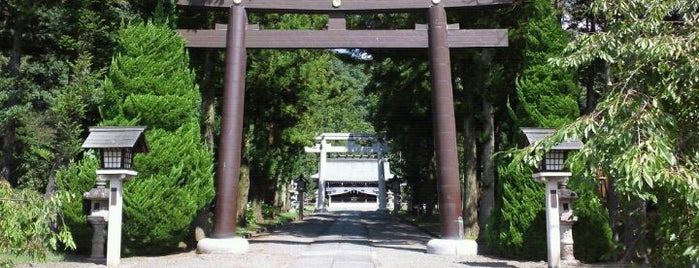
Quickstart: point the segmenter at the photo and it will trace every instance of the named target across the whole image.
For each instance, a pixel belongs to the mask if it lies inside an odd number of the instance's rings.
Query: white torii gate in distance
[[[328,153],[345,153],[353,155],[376,155],[377,162],[378,178],[378,211],[387,211],[386,188],[386,176],[385,167],[387,163],[384,157],[384,152],[388,151],[384,143],[377,142],[374,134],[352,133],[322,133],[314,139],[318,142],[312,147],[304,147],[305,153],[319,153],[318,180],[318,190],[316,202],[316,211],[323,211],[327,210],[325,203],[325,184],[327,177],[327,163]],[[371,146],[364,146],[356,142],[361,140],[372,140]],[[347,145],[333,145],[333,141],[347,141]]]

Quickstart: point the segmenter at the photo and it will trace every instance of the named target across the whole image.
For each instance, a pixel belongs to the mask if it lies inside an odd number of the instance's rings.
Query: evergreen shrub
[[[117,54],[114,58],[103,87],[106,99],[101,111],[102,125],[147,125],[146,137],[150,153],[136,155],[133,163],[139,175],[124,184],[124,207],[122,248],[125,254],[159,254],[173,251],[191,235],[190,227],[198,213],[211,203],[214,196],[213,179],[213,152],[202,142],[199,123],[200,96],[193,72],[189,70],[189,62],[183,39],[166,26],[152,23],[130,24],[119,32]],[[96,164],[92,161],[82,161],[72,166],[61,176],[63,185],[74,193],[81,194],[94,185]],[[74,203],[69,208],[74,230],[87,228],[82,211],[77,210],[78,205]],[[89,243],[81,246],[89,248]]]
[[[499,188],[502,202],[502,206],[491,215],[486,231],[486,241],[490,249],[497,255],[510,258],[534,260],[546,260],[545,202],[544,185],[535,181],[531,175],[531,171],[522,171],[506,165],[500,164],[498,168],[499,176]],[[497,161],[501,163],[509,163],[509,161]]]
[[[510,258],[532,260],[547,260],[547,247],[544,184],[535,181],[532,177],[533,170],[520,170],[512,166],[501,164],[499,168],[500,181],[498,186],[502,197],[502,208],[491,215],[486,231],[486,237],[489,248],[493,250],[495,254]],[[573,177],[567,186],[581,197],[574,202],[574,215],[579,218],[573,227],[574,245],[574,252],[576,259],[585,262],[597,262],[607,260],[613,251],[613,246],[610,227],[606,210],[598,197],[592,184],[586,183],[584,178]],[[503,158],[499,163],[510,163],[509,159]]]

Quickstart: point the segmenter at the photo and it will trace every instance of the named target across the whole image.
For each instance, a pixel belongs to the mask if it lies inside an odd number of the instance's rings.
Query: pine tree
[[[569,38],[567,33],[562,29],[551,1],[534,1],[526,7],[529,21],[524,31],[523,70],[516,82],[516,92],[523,111],[516,114],[523,115],[518,118],[521,126],[556,128],[575,119],[580,114],[577,101],[579,93],[574,77],[573,72],[554,67],[548,64],[548,59],[556,56],[563,50]]]
[[[523,63],[522,71],[515,84],[519,104],[512,114],[518,116],[514,121],[520,126],[547,127],[556,127],[573,120],[579,113],[575,96],[577,92],[571,73],[553,69],[547,62],[548,58],[554,56],[562,50],[566,41],[566,35],[561,28],[556,16],[553,4],[547,0],[536,0],[523,7],[523,16],[529,23],[524,27],[517,30],[524,38],[519,40],[523,43],[522,57]],[[504,256],[529,259],[546,259],[546,238],[543,190],[543,185],[534,181],[531,177],[531,171],[518,171],[501,164],[499,168],[500,188],[502,207],[490,220],[490,225],[487,229],[488,244],[496,253]],[[500,159],[499,163],[508,163],[510,159]]]
[[[136,156],[133,163],[139,174],[134,180],[125,183],[123,239],[126,253],[150,254],[170,251],[186,239],[190,232],[189,228],[198,212],[210,203],[214,195],[213,184],[213,154],[201,140],[199,121],[200,99],[194,73],[189,70],[189,61],[184,49],[184,40],[173,32],[169,27],[149,22],[132,24],[119,31],[117,54],[113,60],[103,87],[105,102],[101,109],[102,125],[142,125],[148,127],[146,135],[151,153]],[[62,178],[65,186],[76,186],[71,182],[86,175],[73,173],[69,170]],[[95,161],[85,161],[78,164],[94,166]],[[78,194],[86,189],[76,189]]]
[[[534,127],[557,128],[576,119],[580,115],[578,103],[579,92],[573,72],[549,65],[548,60],[559,55],[568,41],[569,36],[562,28],[552,2],[547,0],[536,0],[524,6],[524,14],[527,24],[518,31],[524,37],[522,54],[523,64],[522,71],[515,83],[517,98],[511,115],[515,116],[514,121],[518,127]],[[501,164],[499,168],[500,192],[503,206],[490,220],[487,239],[489,244],[495,252],[503,256],[530,259],[546,259],[546,238],[543,184],[534,181],[531,176],[533,170],[521,170],[509,164],[513,161],[510,157],[502,156],[497,160]],[[592,232],[598,234],[594,239],[576,239],[576,249],[596,248],[600,251],[581,250],[576,252],[576,258],[587,261],[597,261],[611,248],[610,235],[601,204],[590,187],[584,187],[571,181],[571,188],[578,191],[582,198],[577,204],[583,204],[576,212],[579,219],[577,229],[582,226],[587,227],[586,233]]]

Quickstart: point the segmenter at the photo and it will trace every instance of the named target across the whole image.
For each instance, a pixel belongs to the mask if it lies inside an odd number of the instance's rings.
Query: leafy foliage
[[[135,164],[139,171],[139,177],[133,181],[125,184],[124,214],[125,212],[123,231],[126,237],[135,238],[131,241],[126,243],[127,248],[131,250],[139,249],[139,253],[151,254],[170,251],[176,247],[179,242],[183,242],[190,233],[190,226],[197,214],[201,210],[211,202],[214,194],[213,189],[213,154],[205,148],[199,138],[199,129],[197,124],[187,123],[176,131],[170,132],[159,129],[154,129],[148,132],[150,149],[158,154],[150,153],[136,158]]]
[[[580,68],[599,58],[610,64],[609,83],[599,104],[593,112],[564,127],[553,137],[523,152],[521,158],[531,163],[537,158],[523,155],[536,152],[539,157],[542,151],[556,142],[568,138],[579,138],[585,140],[585,145],[574,161],[584,169],[586,178],[595,178],[595,174],[602,172],[614,181],[617,193],[628,198],[641,198],[657,208],[658,213],[647,218],[651,262],[655,265],[683,267],[699,260],[699,238],[697,216],[699,209],[699,187],[697,182],[698,144],[696,123],[699,77],[697,57],[699,51],[697,30],[699,21],[696,11],[699,6],[699,1],[594,1],[591,12],[609,22],[606,32],[590,35],[581,35],[568,45],[564,56],[552,61],[559,67]]]
[[[18,129],[19,140],[28,147],[20,154],[24,160],[20,167],[21,174],[20,181],[23,187],[34,189],[41,192],[48,186],[46,190],[49,194],[53,191],[55,172],[66,165],[74,157],[79,153],[82,141],[83,123],[88,123],[94,119],[89,118],[89,112],[96,110],[97,105],[101,100],[101,92],[98,90],[102,73],[98,71],[92,72],[91,67],[91,57],[83,56],[71,65],[67,83],[54,91],[51,95],[46,96],[47,110],[30,110],[20,116],[23,126]]]
[[[575,255],[576,259],[586,262],[592,262],[607,261],[611,259],[615,251],[615,246],[612,240],[612,232],[609,223],[608,215],[605,208],[598,195],[595,183],[591,183],[580,176],[574,176],[569,184],[569,188],[575,189],[579,197],[574,203],[575,215],[579,218],[573,227],[573,236],[575,240]]]
[[[434,150],[432,130],[429,76],[428,66],[424,57],[407,57],[402,59],[386,58],[377,63],[372,70],[373,76],[371,81],[365,90],[366,94],[376,99],[377,103],[371,114],[374,125],[390,142],[393,153],[388,155],[394,174],[400,174],[411,186],[409,195],[413,204],[435,204],[437,200],[436,191],[436,181],[432,175],[434,170],[433,160]]]
[[[57,173],[57,184],[61,192],[82,196],[82,194],[89,191],[95,184],[96,177],[95,170],[99,168],[99,160],[94,154],[88,153],[79,162],[71,163]],[[92,229],[87,227],[90,225],[87,221],[85,213],[84,204],[82,198],[76,198],[64,203],[61,208],[65,217],[65,224],[69,227],[78,252],[88,253],[91,247],[91,242],[93,233]]]
[[[0,5],[0,65],[4,71],[0,75],[0,100],[2,104],[0,111],[0,127],[3,131],[3,177],[16,186],[30,188],[50,194],[55,190],[54,176],[56,171],[64,166],[77,152],[76,141],[80,140],[84,125],[93,125],[97,116],[84,116],[93,113],[100,96],[93,91],[101,82],[102,68],[108,64],[113,52],[116,30],[123,19],[131,17],[131,9],[128,2],[119,0],[96,1],[92,0],[40,1],[21,1],[9,0]]]
[[[41,195],[31,190],[25,189],[12,189],[7,181],[0,181],[0,229],[0,252],[18,255],[29,255],[34,259],[43,260],[51,250],[57,250],[61,244],[66,248],[76,248],[61,213],[61,208],[64,202],[69,202],[75,197],[70,194],[58,194],[47,200]]]

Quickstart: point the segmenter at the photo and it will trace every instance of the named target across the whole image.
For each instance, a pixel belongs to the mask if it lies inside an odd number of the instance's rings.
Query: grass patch
[[[403,210],[399,212],[398,216],[405,221],[417,227],[423,231],[435,237],[439,237],[440,233],[441,225],[438,214],[436,214],[431,217],[423,217],[410,215],[405,211]],[[464,239],[476,240],[478,236],[465,236]]]
[[[436,214],[431,217],[424,217],[412,215],[408,214],[405,210],[401,210],[398,215],[401,218],[405,221],[415,226],[433,236],[439,236],[440,232],[441,224],[440,226],[439,218]]]
[[[289,222],[297,220],[299,216],[297,212],[287,212],[283,213],[277,213],[274,217],[269,219],[265,219],[260,222],[249,223],[247,226],[243,227],[238,226],[236,232],[238,236],[249,238],[257,235],[277,226],[282,225]],[[312,207],[310,211],[312,213]],[[307,211],[308,209],[303,210]]]

